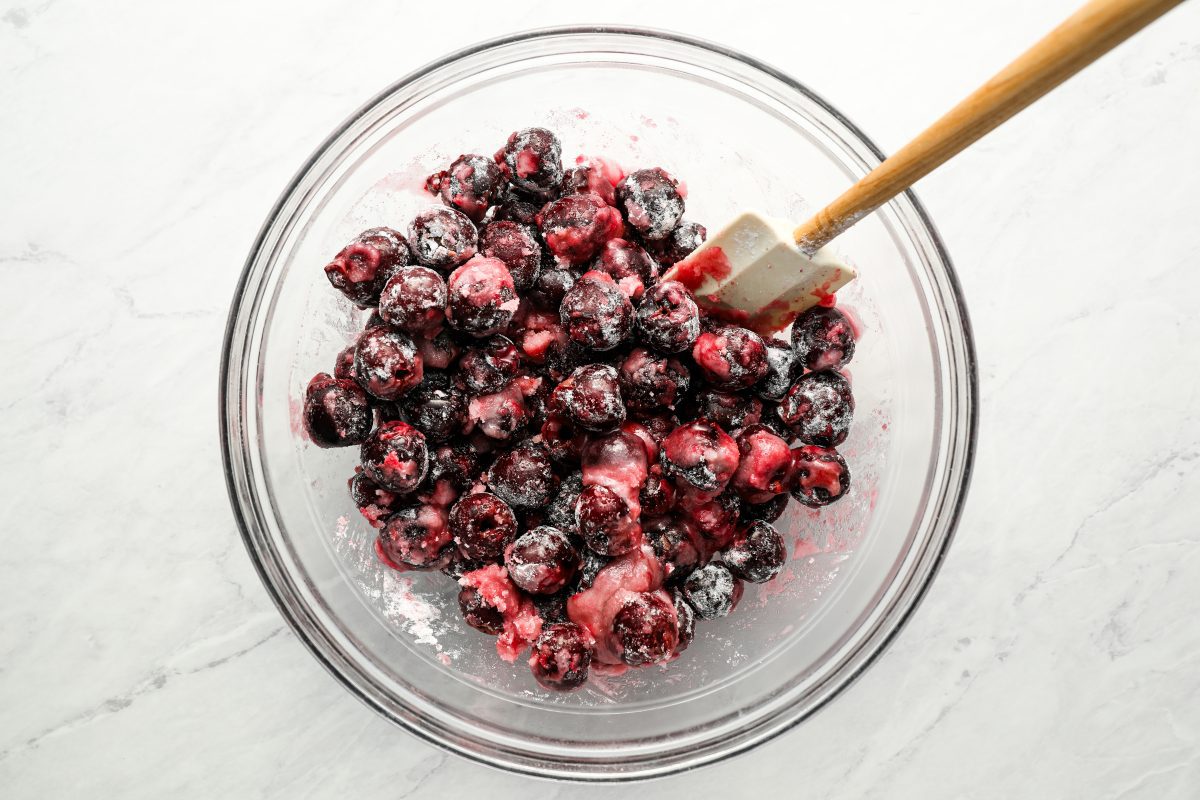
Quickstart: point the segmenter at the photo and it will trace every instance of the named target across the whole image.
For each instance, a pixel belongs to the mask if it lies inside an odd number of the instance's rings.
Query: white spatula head
[[[794,243],[791,223],[750,211],[742,214],[716,233],[689,256],[668,270],[664,279],[679,281],[693,291],[699,304],[712,315],[729,322],[747,327],[761,334],[770,334],[783,329],[803,311],[815,305],[831,303],[833,294],[857,276],[855,270],[839,260],[825,247],[808,256]]]

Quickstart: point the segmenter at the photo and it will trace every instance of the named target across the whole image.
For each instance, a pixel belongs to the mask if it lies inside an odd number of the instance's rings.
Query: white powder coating
[[[622,180],[616,189],[616,199],[624,209],[630,223],[648,239],[657,240],[664,238],[679,224],[685,209],[684,201],[677,182],[662,169],[637,169]]]
[[[384,574],[383,587],[384,612],[389,620],[400,625],[419,644],[438,645],[438,636],[434,624],[441,616],[440,610],[414,593],[412,579],[402,574],[390,570]]]
[[[494,439],[508,439],[512,433],[508,421],[512,416],[521,414],[524,407],[524,396],[515,382],[498,392],[471,398],[468,404],[468,420],[472,428],[477,427],[487,436]]]
[[[574,548],[564,532],[552,526],[540,526],[524,532],[515,542],[513,549],[523,557],[516,558],[506,555],[505,565],[511,580],[519,587],[530,593],[548,593],[543,588],[557,574],[562,575],[563,571],[553,559],[556,555],[573,552]],[[559,583],[566,583],[566,577],[559,577]],[[567,578],[571,571],[567,570]]]
[[[530,508],[545,506],[552,498],[558,482],[550,478],[552,474],[552,466],[545,448],[537,442],[524,442],[498,458],[487,474],[486,482],[492,492],[511,506]]]
[[[337,518],[332,538],[335,552],[349,563],[358,575],[356,582],[363,595],[388,624],[404,632],[414,643],[431,647],[440,654],[444,649],[444,638],[458,633],[457,606],[453,596],[429,591],[423,573],[398,572],[383,565],[379,560],[374,548],[375,531],[362,525],[360,520],[343,515]]]
[[[360,337],[355,347],[354,370],[359,382],[375,397],[387,400],[394,400],[405,394],[415,386],[416,371],[419,367],[418,353],[415,342],[406,334],[381,326],[368,328]]]
[[[727,615],[732,608],[736,580],[724,565],[717,563],[711,563],[695,571],[684,583],[683,593],[695,610],[697,615],[706,620],[710,620]]]
[[[787,345],[780,345],[773,341],[766,341],[768,370],[767,375],[760,381],[756,387],[757,394],[764,399],[778,401],[784,397],[790,387],[792,381],[794,365],[794,356],[792,348]]]
[[[464,214],[456,209],[440,206],[436,206],[425,210],[409,227],[409,237],[418,260],[423,264],[447,267],[466,260],[476,253],[477,229],[471,220]]]
[[[633,308],[629,299],[608,273],[597,270],[590,270],[582,275],[566,293],[560,305],[560,319],[576,341],[592,350],[601,351],[611,350],[627,337],[633,324]]]
[[[623,420],[626,416],[626,408],[620,391],[618,374],[615,368],[607,364],[590,364],[577,368],[555,390],[556,402],[561,403],[573,422],[589,430],[602,429],[612,427],[611,422]]]

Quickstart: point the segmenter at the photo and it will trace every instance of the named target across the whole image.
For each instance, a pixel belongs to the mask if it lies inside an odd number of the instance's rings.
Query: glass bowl
[[[298,415],[305,386],[362,327],[365,312],[353,309],[327,282],[321,268],[357,231],[382,224],[400,228],[432,199],[421,191],[422,178],[463,152],[493,153],[516,128],[542,124],[559,132],[567,159],[579,153],[606,155],[629,167],[660,165],[687,182],[689,219],[716,226],[747,205],[799,220],[879,163],[883,155],[849,121],[804,86],[764,64],[721,47],[662,32],[591,27],[530,32],[467,49],[412,74],[367,103],[326,140],[298,173],[271,212],[248,258],[229,316],[221,378],[221,434],[230,495],[249,553],[280,611],[311,652],[350,692],[407,731],[470,758],[530,774],[588,780],[639,779],[697,766],[747,750],[811,715],[863,671],[896,634],[927,588],[949,544],[968,486],[976,422],[976,375],[967,316],[952,267],[930,221],[911,192],[893,201],[839,238],[838,246],[862,277],[838,296],[859,318],[863,332],[850,372],[858,404],[851,435],[841,450],[851,465],[854,486],[847,498],[817,513],[794,506],[779,523],[789,543],[790,562],[775,582],[750,588],[732,616],[700,626],[691,648],[669,665],[594,680],[574,694],[539,691],[524,665],[499,662],[490,639],[466,627],[458,615],[454,584],[442,574],[397,573],[379,564],[373,552],[374,532],[358,515],[346,491],[358,449],[320,450],[303,438]]]

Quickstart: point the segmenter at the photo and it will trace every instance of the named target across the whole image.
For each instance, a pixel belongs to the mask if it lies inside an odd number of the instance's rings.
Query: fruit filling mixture
[[[855,353],[855,327],[837,307],[815,306],[796,319],[789,342],[706,317],[685,285],[660,277],[705,241],[705,227],[685,219],[684,184],[659,167],[624,172],[607,159],[582,157],[565,169],[558,137],[548,129],[530,128],[513,133],[495,156],[462,155],[425,183],[441,203],[418,213],[404,232],[383,226],[362,232],[324,267],[329,282],[356,306],[372,311],[365,330],[336,359],[333,374],[315,375],[305,391],[304,424],[311,441],[321,447],[359,446],[362,463],[348,483],[353,502],[378,533],[377,556],[392,570],[440,571],[456,582],[465,623],[495,638],[499,657],[513,663],[526,652],[535,681],[547,689],[570,690],[585,684],[591,672],[609,674],[672,660],[688,647],[698,622],[721,618],[736,608],[746,582],[772,581],[787,560],[785,540],[773,525],[791,499],[814,509],[845,496],[851,473],[836,448],[846,439],[855,406],[849,382],[839,371]]]

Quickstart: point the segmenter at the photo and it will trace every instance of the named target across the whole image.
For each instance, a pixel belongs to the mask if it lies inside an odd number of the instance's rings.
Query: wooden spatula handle
[[[793,235],[798,246],[811,253],[1018,112],[1183,0],[1092,0],[1064,22],[804,224],[796,228]]]

